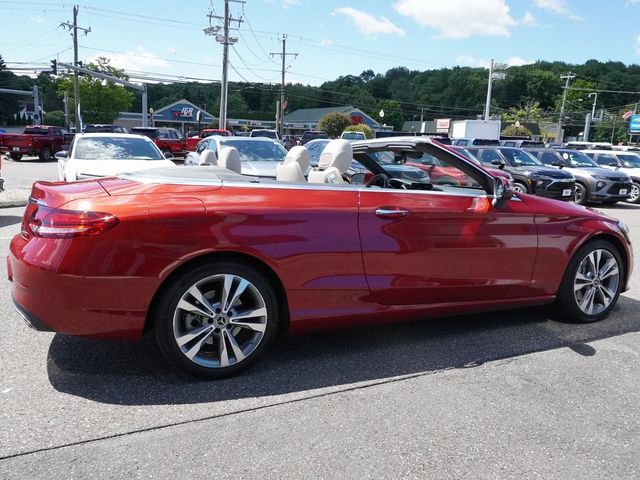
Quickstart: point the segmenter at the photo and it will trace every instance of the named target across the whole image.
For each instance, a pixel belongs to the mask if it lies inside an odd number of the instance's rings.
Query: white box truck
[[[461,120],[452,122],[452,127],[451,138],[456,139],[460,138],[475,139],[484,139],[499,140],[501,131],[501,120]]]

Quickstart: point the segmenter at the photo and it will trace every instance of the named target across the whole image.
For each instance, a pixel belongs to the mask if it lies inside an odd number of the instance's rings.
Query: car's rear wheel
[[[574,201],[576,204],[583,205],[587,204],[588,200],[588,193],[587,189],[583,184],[576,182],[575,186],[574,195]]]
[[[515,181],[513,184],[513,191],[517,193],[528,193],[528,190],[525,184],[521,182]]]
[[[268,348],[278,329],[278,309],[274,292],[263,276],[240,263],[210,263],[194,268],[175,281],[161,297],[154,309],[154,325],[157,343],[167,358],[175,365],[187,373],[209,379],[221,378],[235,375],[250,366]]]
[[[48,146],[44,146],[40,151],[38,156],[41,161],[48,161],[51,159],[52,153],[51,148]]]
[[[16,153],[10,153],[9,155],[12,160],[16,161],[20,161],[22,157],[22,154]]]
[[[630,203],[636,204],[640,203],[640,183],[634,181],[631,186],[630,191],[629,197],[626,201]]]
[[[623,265],[620,254],[612,244],[605,240],[594,240],[581,247],[570,261],[559,289],[556,304],[560,313],[571,319],[586,323],[596,321],[605,317],[614,306],[619,296],[623,283]]]

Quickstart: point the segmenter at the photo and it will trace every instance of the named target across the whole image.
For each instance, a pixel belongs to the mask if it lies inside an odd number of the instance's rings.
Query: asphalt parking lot
[[[0,317],[3,323],[0,339],[0,478],[216,478],[441,478],[525,478],[638,479],[640,472],[640,266],[637,259],[640,242],[640,207],[625,204],[601,209],[629,224],[636,249],[635,274],[631,290],[623,294],[611,317],[599,323],[583,325],[555,321],[546,309],[528,309],[286,338],[255,367],[240,377],[214,382],[199,381],[174,372],[149,339],[137,344],[92,341],[29,330],[12,308],[4,258],[0,263]],[[2,171],[7,189],[33,177],[55,179],[55,163],[4,162]],[[0,257],[6,257],[11,237],[19,232],[23,207],[0,208]]]

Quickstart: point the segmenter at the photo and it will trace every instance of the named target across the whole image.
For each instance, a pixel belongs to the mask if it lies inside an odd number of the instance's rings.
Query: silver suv
[[[632,183],[629,197],[626,202],[636,204],[640,204],[640,155],[636,152],[629,151],[601,150],[583,150],[582,152],[592,158],[598,165],[607,169],[624,173],[628,175],[631,179]]]
[[[631,179],[625,173],[613,171],[601,167],[581,151],[570,149],[531,148],[527,150],[541,161],[545,165],[561,168],[574,176],[576,180],[574,202],[582,205],[593,203],[614,204],[619,201],[628,199],[631,191]]]

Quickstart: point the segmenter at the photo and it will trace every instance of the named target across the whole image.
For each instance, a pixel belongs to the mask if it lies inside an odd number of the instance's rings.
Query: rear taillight
[[[32,198],[26,209],[22,224],[22,235],[26,237],[35,236],[49,238],[65,238],[95,235],[107,232],[116,226],[119,222],[118,218],[110,214],[102,212],[72,210],[52,208],[42,205]]]

